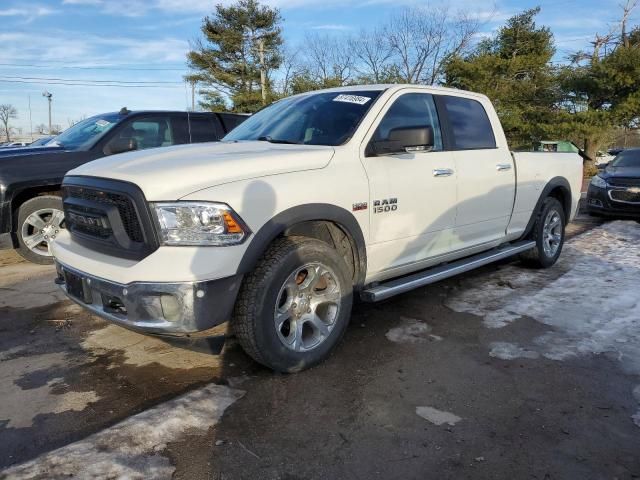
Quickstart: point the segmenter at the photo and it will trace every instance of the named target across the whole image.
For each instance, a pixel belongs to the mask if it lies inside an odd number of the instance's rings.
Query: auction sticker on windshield
[[[360,105],[365,105],[370,99],[369,97],[353,95],[341,94],[333,99],[333,101],[341,102],[352,103]]]
[[[100,119],[95,122],[97,126],[102,127],[104,127],[110,125],[110,122],[107,121],[103,119]]]

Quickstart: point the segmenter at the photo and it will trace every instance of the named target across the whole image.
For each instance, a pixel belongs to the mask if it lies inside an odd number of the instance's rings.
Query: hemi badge
[[[353,206],[352,210],[354,211],[358,211],[365,210],[368,208],[368,203],[366,202],[362,202],[358,203],[354,203]]]

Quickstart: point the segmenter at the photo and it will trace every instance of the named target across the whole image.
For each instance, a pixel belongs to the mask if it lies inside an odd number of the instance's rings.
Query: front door
[[[453,237],[456,215],[456,188],[457,176],[452,153],[444,151],[439,119],[432,95],[409,90],[404,90],[391,99],[381,113],[379,123],[365,140],[365,145],[372,141],[387,140],[391,129],[406,127],[432,127],[434,135],[434,145],[432,150],[373,156],[363,153],[361,160],[367,173],[370,187],[370,250],[368,270],[373,276],[381,278],[401,273],[403,268],[416,262],[450,252],[457,242]]]

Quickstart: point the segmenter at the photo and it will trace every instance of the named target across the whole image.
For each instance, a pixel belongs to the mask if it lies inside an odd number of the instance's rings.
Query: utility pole
[[[30,95],[28,95],[29,116],[30,128],[30,137],[32,143],[33,141],[33,136],[32,117],[32,112],[31,108]]]
[[[193,80],[189,83],[191,83],[191,110],[194,111],[195,111],[195,90],[196,82],[197,81]]]
[[[261,85],[262,101],[263,105],[267,105],[266,84],[266,74],[264,52],[264,38],[259,36],[258,41],[259,52],[260,68],[260,77]]]
[[[49,91],[45,91],[41,94],[48,100],[48,132],[51,136],[52,124],[51,110],[52,106],[52,93],[48,92]]]

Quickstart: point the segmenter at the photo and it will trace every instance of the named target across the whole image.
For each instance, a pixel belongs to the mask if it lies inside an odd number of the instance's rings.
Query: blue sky
[[[190,101],[190,95],[181,80],[186,71],[184,58],[190,42],[199,36],[199,28],[204,15],[213,11],[216,0],[0,0],[0,103],[11,103],[18,109],[19,117],[13,124],[29,132],[29,99],[30,95],[33,126],[47,122],[47,107],[41,91],[47,90],[53,93],[53,122],[67,128],[69,121],[102,112],[116,110],[125,105],[131,109],[185,109]],[[514,13],[538,5],[543,9],[537,22],[549,26],[554,32],[558,49],[557,60],[563,60],[568,53],[587,46],[594,33],[604,34],[619,16],[621,0],[499,0],[495,2],[449,1],[451,10],[461,9],[486,19],[482,32],[489,34]],[[294,46],[302,40],[307,32],[357,33],[361,28],[382,23],[400,5],[427,5],[423,0],[352,0],[348,2],[335,0],[269,0],[264,3],[280,8],[284,21],[284,32],[287,43]],[[155,88],[136,88],[51,85],[51,78],[116,82],[159,82]],[[631,23],[639,23],[637,11]]]

